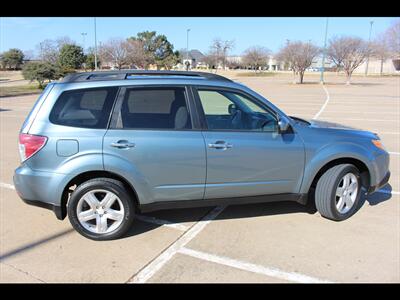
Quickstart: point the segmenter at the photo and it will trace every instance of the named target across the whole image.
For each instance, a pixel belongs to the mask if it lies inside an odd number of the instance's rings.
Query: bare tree
[[[380,75],[384,74],[383,73],[383,65],[386,60],[391,57],[391,52],[384,34],[380,34],[370,45],[371,49],[371,56],[372,56],[380,60]]]
[[[367,42],[357,37],[342,37],[338,38],[336,37],[329,41],[328,57],[338,65],[339,62],[346,74],[346,84],[349,85],[353,71],[363,63],[371,52],[371,50]],[[335,49],[334,51],[331,49]]]
[[[234,41],[230,40],[228,40],[224,41],[219,38],[215,38],[217,39],[214,39],[210,48],[209,54],[208,56],[212,57],[215,61],[216,71],[218,68],[219,63],[221,63],[223,68],[225,69],[226,63],[226,58],[228,54],[229,51],[233,49],[234,45]]]
[[[386,42],[391,53],[393,58],[399,58],[400,56],[400,20],[397,20],[386,30],[384,34]]]
[[[126,42],[125,46],[127,51],[127,56],[126,61],[131,67],[135,66],[142,69],[147,69],[149,64],[149,59],[148,55],[145,50],[143,41],[138,40],[128,39]]]
[[[314,45],[310,42],[304,43],[306,42],[297,41],[295,42],[288,42],[285,47],[281,49],[277,56],[278,59],[285,62],[289,64],[295,74],[297,73],[299,76],[299,83],[302,84],[303,82],[305,70],[310,67],[312,63],[315,58],[320,52],[320,48]]]
[[[270,54],[270,50],[264,47],[259,46],[256,46],[246,49],[243,56],[243,64],[249,66],[250,66],[256,71],[261,67],[266,66],[268,63],[269,56]]]
[[[129,42],[123,39],[117,38],[111,38],[106,42],[102,44],[99,48],[99,56],[103,62],[113,63],[119,70],[125,65],[129,64],[130,62],[129,54],[128,54],[130,46]]]
[[[77,44],[67,36],[63,36],[65,37],[60,37],[55,40],[47,39],[39,43],[36,47],[39,55],[38,55],[40,60],[54,64],[56,64],[58,60],[59,56],[60,49],[65,45],[68,44]]]

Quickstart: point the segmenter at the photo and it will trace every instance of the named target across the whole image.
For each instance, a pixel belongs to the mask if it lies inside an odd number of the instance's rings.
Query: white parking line
[[[388,152],[389,154],[394,155],[400,155],[400,152]]]
[[[142,215],[136,215],[135,218],[144,222],[151,223],[167,227],[170,227],[178,230],[185,231],[189,228],[188,227],[184,225],[176,223],[175,223],[165,220],[158,219],[154,217]]]
[[[206,225],[214,219],[222,212],[225,207],[223,206],[216,207],[199,221],[194,225],[185,233],[172,244],[150,263],[142,269],[127,282],[130,283],[145,283],[159,270],[179,251],[188,243],[199,234]]]
[[[330,99],[330,96],[328,91],[326,87],[324,86],[326,85],[322,85],[323,88],[327,96],[325,103],[323,105],[320,110],[320,111],[312,118],[316,120],[324,110],[326,107]]]
[[[254,273],[255,273],[285,280],[300,283],[332,283],[329,281],[323,280],[294,272],[286,272],[276,268],[268,267],[263,266],[234,259],[223,256],[216,255],[203,252],[183,247],[178,252],[186,255],[207,261],[231,267]]]
[[[10,189],[15,190],[15,189],[14,185],[1,182],[0,183],[0,187],[2,187]]]

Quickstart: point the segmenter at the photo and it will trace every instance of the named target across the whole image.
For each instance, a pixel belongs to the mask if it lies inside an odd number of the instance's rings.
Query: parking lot
[[[161,211],[138,216],[129,234],[122,239],[104,242],[96,242],[84,238],[73,230],[68,220],[60,221],[55,218],[53,212],[24,204],[17,195],[12,184],[12,175],[20,160],[17,146],[18,132],[38,95],[0,98],[0,282],[211,282],[400,282],[400,77],[354,77],[352,85],[346,87],[344,77],[331,74],[326,75],[327,85],[318,84],[319,74],[305,74],[306,85],[293,85],[291,73],[267,77],[241,77],[232,72],[231,77],[245,84],[267,98],[288,114],[310,119],[316,118],[377,132],[391,155],[390,169],[392,174],[388,185],[379,192],[364,198],[362,207],[354,216],[344,222],[334,222],[320,216],[312,207],[290,202],[255,204],[236,206]]]

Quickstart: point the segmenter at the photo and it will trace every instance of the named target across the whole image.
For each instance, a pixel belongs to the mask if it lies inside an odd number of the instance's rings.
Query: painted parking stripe
[[[326,100],[325,102],[321,108],[313,118],[313,119],[317,120],[322,112],[323,112],[330,100],[330,96],[328,91],[326,87],[323,84],[322,86],[325,92],[327,97],[326,96]]]
[[[400,152],[388,152],[389,154],[394,155],[400,155]]]
[[[136,215],[135,218],[139,220],[144,222],[151,223],[159,225],[176,229],[181,231],[185,231],[188,230],[188,226],[183,225],[178,223],[174,223],[166,220],[159,219],[154,217],[142,215]]]
[[[10,189],[15,190],[15,189],[14,185],[1,182],[0,183],[0,187],[6,188]]]
[[[216,255],[203,252],[183,247],[178,252],[186,255],[207,261],[219,264],[254,273],[285,280],[288,281],[300,283],[333,283],[330,281],[324,280],[312,277],[295,272],[287,272],[276,268],[268,267],[234,259],[223,256]]]
[[[145,283],[159,270],[179,251],[202,231],[206,225],[216,218],[224,209],[224,206],[218,206],[212,210],[205,216],[180,237],[157,257],[147,265],[131,278],[126,282],[131,283]]]

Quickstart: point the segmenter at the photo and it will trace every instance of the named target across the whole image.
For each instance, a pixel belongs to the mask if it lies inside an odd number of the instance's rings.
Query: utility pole
[[[326,21],[325,35],[324,42],[324,46],[322,60],[321,72],[320,81],[321,84],[324,84],[324,77],[325,61],[326,53],[327,41],[328,23],[329,18],[327,16]]]
[[[94,29],[95,45],[95,49],[94,53],[95,57],[95,69],[97,72],[97,37],[96,22],[96,17],[94,17]]]
[[[189,68],[189,33],[190,29],[187,29],[187,41],[186,56],[186,69],[188,72]]]
[[[81,34],[83,38],[83,52],[85,52],[85,36],[88,34],[84,32],[81,33]]]
[[[371,37],[372,27],[374,22],[372,21],[370,21],[370,28],[369,35],[368,44],[368,48],[370,48],[371,42],[370,44]],[[369,62],[369,55],[370,57],[369,53],[370,49],[368,49],[368,54],[366,62],[365,76],[367,76],[368,72]]]

